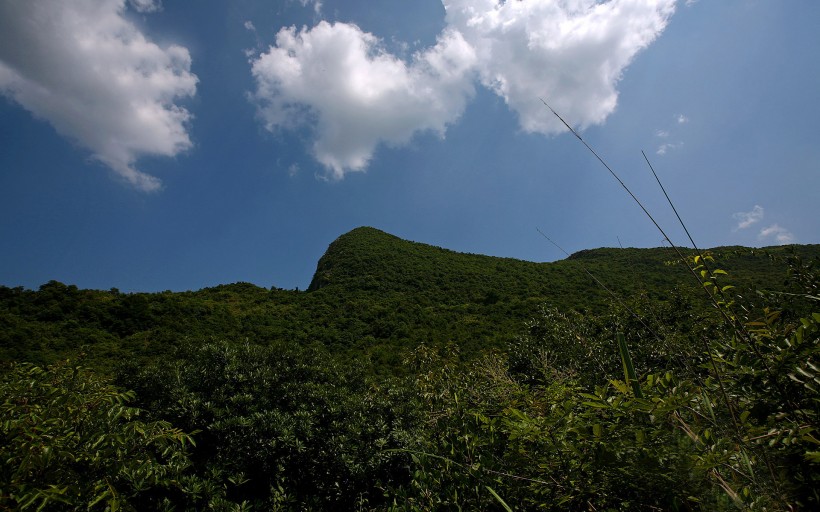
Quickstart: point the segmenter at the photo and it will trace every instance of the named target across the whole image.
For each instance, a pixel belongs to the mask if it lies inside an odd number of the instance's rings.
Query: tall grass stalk
[[[714,289],[721,293],[722,301],[718,301],[714,294],[710,292],[704,282],[676,244],[670,238],[648,210],[617,174],[605,161],[545,100],[541,99],[544,104],[564,125],[596,158],[618,182],[651,221],[664,238],[676,252],[680,260],[687,268],[705,292],[712,303],[724,319],[742,339],[757,350],[744,327],[738,322],[736,317],[727,313],[726,308],[729,302],[724,299],[722,290],[715,284]],[[712,348],[706,339],[702,338],[704,348],[709,358],[724,399],[725,405],[730,413],[735,431],[735,436],[740,437],[740,428],[734,408],[725,389],[722,377],[715,360]],[[698,253],[699,259],[705,265],[705,259],[698,248],[660,181],[646,155],[642,153],[658,183],[695,249]],[[767,372],[774,382],[779,383],[762,357],[758,352]],[[707,270],[708,276],[714,280],[713,272]]]
[[[663,341],[657,333],[645,323],[642,317],[626,304],[624,300],[602,282],[582,264],[580,265],[582,270],[589,276],[603,289],[619,303],[623,307],[659,341]],[[559,245],[540,230],[541,229],[536,228],[539,234],[540,234],[568,257],[571,255]]]
[[[797,416],[808,421],[808,415],[797,406],[787,392],[781,380],[771,369],[766,358],[762,353],[740,318],[731,311],[732,301],[728,300],[725,293],[730,287],[720,287],[717,283],[717,275],[726,274],[721,270],[713,270],[709,268],[706,258],[694,240],[645,153],[642,154],[675,215],[683,228],[697,255],[694,262],[697,267],[693,266],[637,197],[598,153],[545,101],[541,99],[544,104],[581,143],[585,146],[616,180],[642,210],[674,250],[707,295],[709,300],[738,338],[744,342],[754,352],[770,380]],[[734,408],[725,387],[722,374],[717,363],[713,348],[705,337],[701,337],[705,351],[708,356],[724,402],[731,416],[734,438],[743,457],[748,460],[745,452],[752,447],[742,435],[742,430]],[[779,480],[776,475],[765,449],[759,452],[769,470],[777,495],[781,492]],[[737,494],[715,471],[715,476],[729,496],[736,500]],[[627,349],[625,341],[619,332],[618,339],[622,357]],[[627,359],[624,359],[625,374],[629,372],[626,363]],[[698,275],[698,268],[702,269]]]
[[[598,153],[581,137],[579,133],[566,122],[545,100],[541,99],[542,102],[582,144],[586,147],[617,181],[644,213],[662,235],[664,239],[675,251],[681,261],[687,268],[704,290],[712,303],[721,313],[731,326],[736,324],[721,306],[712,293],[704,286],[704,282],[691,265],[681,251],[681,250],[671,239],[649,211],[631,190]],[[748,340],[748,337],[744,335],[744,339]]]
[[[641,151],[646,162],[679,222],[700,259],[701,264],[714,285],[713,289],[721,298],[721,305],[730,311],[731,315],[725,318],[733,320],[731,325],[735,333],[748,343],[750,347],[759,359],[765,371],[771,380],[779,389],[782,394],[793,408],[798,409],[786,392],[780,381],[771,369],[765,358],[755,343],[753,343],[745,326],[731,310],[731,302],[725,295],[725,287],[718,286],[718,279],[717,275],[720,271],[710,269],[708,265],[707,260],[694,240],[672,201],[645,152]],[[709,356],[716,374],[721,390],[728,404],[728,398],[720,374],[717,370],[712,352],[709,350]],[[730,407],[734,424],[737,430],[739,428],[734,409]]]

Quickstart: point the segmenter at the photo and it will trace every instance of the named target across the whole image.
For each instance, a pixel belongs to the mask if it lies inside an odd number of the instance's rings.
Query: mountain
[[[377,368],[398,368],[406,351],[422,344],[457,347],[467,358],[489,348],[503,348],[520,336],[526,322],[545,304],[563,310],[595,315],[609,311],[611,303],[642,296],[661,305],[674,296],[684,297],[697,309],[709,309],[695,280],[671,248],[586,250],[549,264],[463,253],[401,239],[373,228],[362,227],[338,237],[323,255],[307,292],[269,289],[246,283],[223,285],[193,292],[133,293],[86,290],[52,281],[35,290],[0,287],[0,360],[26,360],[45,363],[84,352],[91,364],[105,369],[120,358],[153,359],[171,353],[182,343],[209,340],[247,341],[264,345],[283,340],[324,347],[351,357],[366,356]],[[716,265],[730,273],[726,281],[743,293],[753,289],[780,290],[786,270],[782,257],[792,250],[808,259],[820,257],[820,245],[752,249],[729,247],[710,250],[719,257]],[[596,279],[620,298],[615,299]]]
[[[327,288],[342,294],[365,292],[380,294],[400,294],[439,304],[493,303],[535,299],[562,307],[598,311],[612,300],[612,296],[597,280],[622,297],[645,293],[662,300],[672,288],[681,287],[689,291],[698,290],[696,282],[673,248],[621,249],[604,248],[580,251],[563,260],[550,263],[535,263],[513,259],[461,253],[421,243],[407,241],[370,227],[361,227],[343,235],[333,242],[319,262],[308,292],[314,292]],[[730,273],[729,281],[744,288],[781,289],[785,267],[779,259],[792,250],[808,259],[820,255],[820,245],[763,248],[721,247],[707,251],[719,258],[716,266]],[[683,254],[693,256],[695,251],[683,249]]]

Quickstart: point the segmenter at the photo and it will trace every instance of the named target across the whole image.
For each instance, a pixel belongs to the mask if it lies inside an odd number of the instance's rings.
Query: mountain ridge
[[[694,310],[705,311],[710,307],[690,272],[682,264],[672,263],[676,255],[670,248],[586,250],[560,261],[544,263],[458,252],[400,238],[374,228],[361,227],[344,234],[334,240],[317,263],[317,269],[307,292],[260,287],[249,283],[226,284],[187,292],[127,293],[81,289],[54,281],[44,284],[37,291],[0,286],[0,361],[48,362],[85,353],[95,367],[109,367],[113,360],[132,358],[152,359],[170,354],[183,343],[217,339],[243,341],[266,345],[285,340],[306,345],[318,344],[338,353],[368,355],[377,367],[399,368],[404,354],[422,344],[458,346],[465,355],[505,347],[519,336],[525,326],[545,305],[565,312],[586,315],[612,314],[613,302],[639,300],[668,309],[683,300]],[[758,249],[724,248],[716,266],[729,272],[724,281],[741,293],[757,290],[784,290],[785,266],[782,259],[791,249],[807,258],[820,258],[820,245]]]
[[[553,262],[534,262],[513,258],[459,252],[419,242],[405,240],[375,228],[362,226],[343,234],[333,241],[320,259],[308,290],[314,292],[329,286],[348,290],[372,290],[380,288],[408,293],[428,291],[439,293],[455,293],[461,300],[470,300],[488,292],[490,287],[525,295],[551,295],[550,290],[554,285],[568,292],[586,290],[585,296],[608,297],[608,292],[600,287],[589,274],[612,283],[615,288],[629,295],[648,284],[640,282],[643,275],[652,282],[649,288],[667,290],[673,287],[697,285],[679,259],[677,252],[669,247],[647,248],[607,248],[585,249]],[[761,285],[777,287],[782,279],[778,274],[777,278],[744,275],[748,273],[766,274],[778,265],[772,261],[772,257],[783,256],[791,250],[806,257],[820,257],[820,245],[791,245],[756,249],[737,246],[722,246],[703,251],[719,256],[718,267],[731,272],[730,279],[736,279],[744,286]],[[450,274],[447,287],[440,286],[444,273]],[[685,255],[695,255],[693,250],[684,248],[680,251]],[[510,286],[509,279],[523,282],[521,286]]]

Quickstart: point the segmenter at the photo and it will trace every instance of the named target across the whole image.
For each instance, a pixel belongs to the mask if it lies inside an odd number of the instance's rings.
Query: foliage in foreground
[[[264,510],[277,509],[349,510],[358,507],[377,505],[385,500],[382,489],[408,480],[409,455],[393,449],[411,445],[419,422],[410,389],[397,383],[375,380],[356,367],[346,366],[322,351],[284,344],[268,347],[217,342],[185,347],[174,359],[145,368],[131,367],[120,372],[120,383],[137,391],[141,405],[155,417],[162,418],[185,429],[200,431],[192,455],[198,473],[216,475],[227,484],[228,495]]]
[[[817,270],[795,258],[791,262],[791,292],[739,298],[721,283],[726,273],[698,265],[715,306],[712,316],[691,305],[692,297],[673,292],[662,303],[643,296],[614,306],[608,314],[597,316],[545,307],[507,349],[467,360],[455,345],[421,346],[406,362],[407,380],[376,376],[362,359],[355,366],[321,348],[282,342],[259,345],[226,342],[184,343],[159,361],[123,365],[115,382],[135,392],[121,392],[104,379],[67,363],[45,369],[18,363],[3,373],[0,383],[0,508],[54,509],[217,510],[810,510],[820,508],[820,421],[820,320]]]
[[[164,508],[171,500],[189,491],[184,482],[189,463],[186,451],[192,444],[191,436],[165,422],[141,421],[141,410],[127,405],[134,397],[132,392],[121,392],[80,367],[65,363],[45,369],[27,364],[14,365],[0,381],[0,509],[39,510],[72,509],[105,510],[143,510]]]
[[[817,301],[817,276],[795,259],[792,276],[804,287],[784,302],[781,296],[767,297],[758,308],[736,317],[734,310],[745,310],[719,294],[714,278],[722,272],[706,270],[709,293],[717,293],[716,303],[725,317],[701,324],[689,334],[689,358],[674,357],[687,340],[678,339],[665,348],[663,337],[633,337],[619,349],[613,332],[626,326],[616,318],[571,318],[548,308],[507,356],[487,358],[459,371],[448,354],[447,358],[426,350],[419,353],[420,389],[428,410],[428,445],[414,453],[416,469],[405,503],[413,510],[446,508],[540,510],[765,510],[818,509],[820,481],[820,345],[820,314],[794,315]],[[633,326],[632,333],[660,332],[676,322],[660,311],[646,317],[664,318],[663,323]],[[686,323],[687,309],[680,309],[677,320]],[[609,335],[601,323],[610,324]]]

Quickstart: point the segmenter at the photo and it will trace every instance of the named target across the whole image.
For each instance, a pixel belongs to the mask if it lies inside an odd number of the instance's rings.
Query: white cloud
[[[776,243],[783,245],[793,243],[795,239],[794,235],[786,229],[777,224],[773,224],[769,226],[762,228],[758,234],[758,239],[762,241],[769,239],[774,239]],[[750,212],[738,212],[733,214],[733,218],[737,220],[738,224],[735,230],[746,229],[764,219],[764,208],[756,204]]]
[[[351,24],[322,22],[312,28],[298,31],[293,27],[280,30],[276,38],[276,45],[252,61],[252,72],[258,86],[253,98],[258,102],[260,115],[267,129],[290,128],[310,124],[315,131],[314,155],[336,179],[348,171],[365,169],[379,143],[397,145],[407,143],[417,131],[431,130],[443,136],[447,125],[459,117],[473,91],[471,72],[475,63],[474,51],[457,32],[446,31],[439,36],[437,44],[428,50],[414,54],[411,62],[407,63],[381,49],[379,39]]]
[[[681,141],[676,142],[667,142],[660,145],[656,150],[656,154],[660,155],[664,155],[670,151],[680,148],[685,144]],[[670,137],[671,133],[669,130],[659,129],[655,133],[656,137],[667,139]],[[675,115],[676,123],[681,124],[688,122],[688,118],[682,114]]]
[[[737,212],[732,215],[733,218],[738,221],[738,224],[734,230],[745,229],[762,220],[764,216],[764,208],[756,204],[750,212]]]
[[[677,149],[683,146],[683,142],[678,142],[676,143],[665,143],[660,145],[656,151],[656,154],[661,155],[665,155],[668,151]]]
[[[414,54],[409,62],[385,52],[376,37],[350,24],[322,22],[310,29],[283,28],[277,35],[275,46],[250,63],[258,86],[254,94],[266,127],[271,130],[308,124],[315,128],[314,156],[338,178],[350,170],[364,170],[379,143],[404,144],[418,131],[433,130],[443,135],[446,125],[457,120],[473,90],[472,81],[477,79],[504,99],[509,107],[517,113],[523,131],[550,134],[562,132],[563,126],[538,99],[543,97],[569,121],[581,128],[602,122],[614,111],[617,101],[616,87],[624,70],[639,51],[649,45],[665,27],[675,8],[676,0],[548,0],[510,1],[488,0],[443,0],[448,25],[433,48]]]
[[[582,128],[603,122],[615,109],[618,95],[616,88],[624,70],[640,50],[646,47],[661,33],[674,10],[676,0],[614,0],[607,2],[592,0],[537,0],[525,1],[471,0],[444,0],[447,21],[450,27],[460,31],[476,50],[482,83],[504,98],[509,107],[517,113],[521,127],[526,131],[548,134],[557,133],[566,129],[538,99],[543,98],[569,122]]]
[[[252,21],[248,20],[244,22],[244,28],[249,31],[254,32],[256,32],[256,30],[255,26]]]
[[[18,103],[37,117],[48,121],[58,132],[90,150],[94,157],[137,188],[148,191],[158,189],[161,181],[136,169],[135,162],[142,155],[174,156],[192,146],[186,128],[192,115],[174,101],[196,94],[197,77],[190,72],[191,59],[187,49],[174,45],[162,47],[149,40],[123,16],[126,7],[125,0],[0,0],[0,92]],[[132,0],[130,5],[142,12],[159,9],[160,1]]]
[[[773,237],[778,244],[783,245],[793,243],[795,239],[794,235],[786,229],[781,227],[777,223],[760,230],[758,237],[761,240],[767,239]]]
[[[161,0],[129,0],[132,7],[137,11],[143,13],[147,13],[160,11],[162,8]]]

